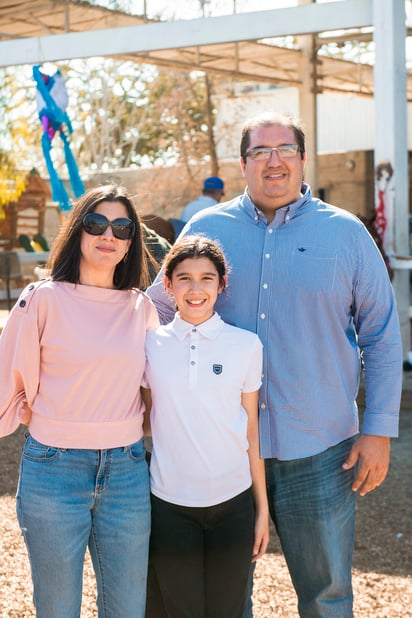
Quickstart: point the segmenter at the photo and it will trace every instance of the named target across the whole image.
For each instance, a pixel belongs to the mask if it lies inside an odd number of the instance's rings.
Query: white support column
[[[406,38],[405,5],[404,0],[373,0],[374,37],[376,52],[374,75],[375,103],[375,179],[378,195],[379,164],[388,163],[386,169],[393,170],[393,177],[386,184],[386,198],[385,211],[387,215],[387,237],[385,241],[388,251],[397,256],[409,256],[408,209],[408,161],[407,146],[406,61],[405,44]],[[409,310],[410,296],[409,270],[396,269],[393,282],[401,325],[405,360],[411,347]]]
[[[299,87],[299,115],[304,127],[307,157],[307,162],[305,168],[305,180],[310,186],[314,195],[318,196],[318,164],[317,141],[317,93],[318,89],[317,70],[317,59],[316,40],[314,35],[304,35],[299,38],[299,46],[302,52],[299,64],[299,70],[301,83]],[[308,4],[315,4],[315,0],[299,0],[299,5]]]

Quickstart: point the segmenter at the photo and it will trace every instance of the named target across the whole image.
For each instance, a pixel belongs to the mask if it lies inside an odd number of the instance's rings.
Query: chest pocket
[[[319,247],[302,245],[294,249],[292,256],[291,280],[295,281],[297,286],[312,292],[327,292],[332,290],[335,283],[337,259],[336,253],[332,249]]]

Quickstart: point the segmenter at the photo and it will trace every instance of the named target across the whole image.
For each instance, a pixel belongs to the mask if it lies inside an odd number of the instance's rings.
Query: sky
[[[254,0],[251,7],[251,0],[202,0],[176,0],[172,3],[166,0],[146,0],[146,4],[148,13],[154,10],[158,10],[163,6],[161,14],[170,18],[175,12],[175,16],[181,19],[189,19],[203,16],[201,6],[204,5],[205,16],[231,14],[235,12],[256,11],[293,6],[297,4],[296,0]],[[142,0],[136,0],[136,2],[142,4]]]
[[[202,17],[203,13],[201,7],[204,6],[204,12],[205,16],[214,16],[231,14],[235,12],[245,12],[265,10],[295,6],[299,4],[299,0],[254,0],[251,7],[251,0],[175,0],[172,2],[169,0],[121,0],[127,9],[134,13],[143,14],[145,5],[149,17],[160,16],[165,19],[191,19]],[[110,0],[95,0],[98,4],[110,3]],[[319,3],[327,1],[331,2],[340,0],[317,0]]]
[[[116,4],[135,14],[143,15],[146,9],[148,17],[161,17],[165,19],[191,19],[202,17],[204,11],[205,16],[217,16],[235,13],[276,9],[296,6],[305,3],[305,0],[171,0],[90,0],[95,4],[111,8]],[[412,0],[404,0],[407,22],[412,25]],[[341,0],[306,0],[306,4],[313,1],[319,4],[325,2],[337,2]]]

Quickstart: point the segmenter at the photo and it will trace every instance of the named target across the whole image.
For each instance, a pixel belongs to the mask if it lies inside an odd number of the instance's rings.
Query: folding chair
[[[23,247],[26,252],[34,252],[34,248],[32,247],[30,237],[26,234],[21,234],[18,238],[20,245]]]
[[[45,251],[49,251],[50,249],[48,242],[45,236],[41,234],[35,234],[33,237],[33,241],[34,241],[39,244],[42,250]]]
[[[0,279],[4,280],[6,285],[6,290],[8,309],[10,312],[12,305],[11,290],[10,286],[11,280],[22,281],[22,271],[18,253],[13,251],[0,251]]]

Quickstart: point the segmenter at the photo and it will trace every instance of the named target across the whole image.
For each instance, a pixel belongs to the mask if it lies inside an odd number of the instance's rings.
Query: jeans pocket
[[[23,448],[22,455],[23,459],[30,461],[37,462],[45,462],[54,461],[58,456],[60,452],[60,448],[42,444],[34,439],[30,434],[27,438]]]
[[[144,447],[144,443],[143,439],[140,439],[140,440],[132,444],[127,447],[127,451],[130,458],[134,461],[140,461],[144,459],[145,459],[146,452]]]

